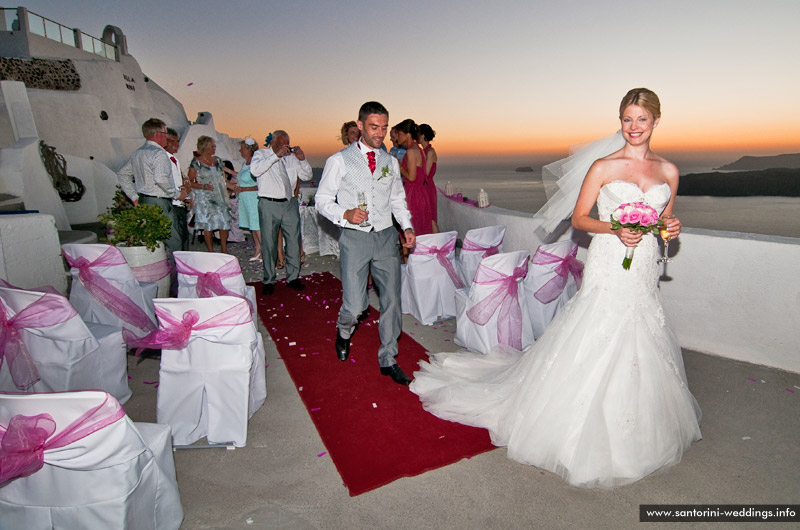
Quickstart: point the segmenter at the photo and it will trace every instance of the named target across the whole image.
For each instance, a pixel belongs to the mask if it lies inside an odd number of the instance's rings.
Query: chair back
[[[409,275],[421,277],[442,276],[448,276],[453,283],[456,289],[463,288],[463,283],[457,273],[455,263],[455,245],[457,238],[457,231],[451,231],[432,234],[419,235],[416,239],[416,246],[408,256],[407,271]]]
[[[254,296],[250,295],[250,290],[244,280],[238,260],[235,256],[221,253],[195,252],[189,251],[177,251],[173,253],[177,270],[178,284],[178,298],[204,298],[218,296],[235,296],[247,300],[251,307],[251,312],[255,311]]]
[[[462,242],[462,247],[457,262],[460,275],[466,286],[470,286],[474,277],[475,272],[482,259],[503,252],[503,247],[502,245],[506,229],[505,225],[492,226],[472,229],[467,232]]]
[[[152,299],[146,295],[141,285],[136,279],[123,255],[116,247],[102,244],[64,244],[62,248],[62,254],[68,262],[72,279],[70,301],[85,321],[138,330],[142,334],[155,330],[155,319]]]
[[[0,394],[0,438],[9,435],[14,452],[0,452],[0,510],[3,528],[161,528],[178,529],[183,517],[171,454],[162,449],[157,455],[148,445],[153,442],[142,435],[113,396],[101,391],[82,391],[39,394]],[[158,440],[164,447],[169,431],[161,426],[142,424],[161,434]]]

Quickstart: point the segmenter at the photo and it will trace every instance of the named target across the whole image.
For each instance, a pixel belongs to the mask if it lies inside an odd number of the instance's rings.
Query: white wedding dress
[[[588,251],[582,287],[536,343],[524,352],[497,350],[487,356],[467,352],[434,354],[428,362],[421,362],[410,389],[419,395],[425,409],[441,418],[488,429],[494,445],[507,446],[510,459],[557,473],[572,485],[583,487],[611,487],[630,483],[658,470],[677,463],[693,441],[700,439],[700,410],[687,385],[680,347],[665,319],[658,289],[658,247],[655,235],[647,234],[637,246],[630,271],[621,266],[626,249],[615,235],[595,235]],[[617,180],[602,187],[597,202],[600,220],[608,221],[611,211],[624,202],[642,201],[662,212],[671,195],[668,184],[656,185],[644,192],[635,184]]]

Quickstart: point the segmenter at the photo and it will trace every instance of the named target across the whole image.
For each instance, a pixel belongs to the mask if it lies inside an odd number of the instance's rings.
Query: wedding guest
[[[360,132],[355,121],[348,121],[343,124],[341,130],[341,135],[340,137],[342,142],[345,147],[359,140]]]
[[[208,136],[200,136],[197,141],[197,154],[190,163],[188,175],[192,192],[194,224],[196,230],[203,230],[204,241],[209,252],[213,252],[213,233],[218,230],[221,246],[221,252],[227,253],[227,240],[230,227],[227,182],[224,176],[224,167],[221,160],[215,156],[216,146],[216,141]]]
[[[121,188],[135,206],[140,203],[159,206],[164,214],[169,218],[174,227],[176,223],[176,213],[173,209],[173,200],[185,200],[189,189],[177,186],[172,174],[172,163],[166,150],[167,134],[166,124],[160,119],[152,118],[142,123],[142,133],[147,142],[132,154],[130,159],[116,174]],[[175,236],[165,242],[171,260],[171,252],[181,249],[179,236]]]
[[[257,184],[250,173],[250,163],[254,153],[260,148],[253,138],[247,138],[241,142],[239,152],[245,160],[237,175],[238,186],[235,190],[239,198],[239,226],[251,232],[255,246],[255,252],[248,260],[253,261],[261,261],[261,237],[258,204]]]
[[[369,306],[366,291],[367,274],[370,267],[379,294],[381,313],[379,323],[380,347],[378,351],[380,374],[391,377],[397,384],[406,385],[412,381],[397,364],[395,358],[398,354],[398,339],[401,329],[400,284],[400,261],[397,249],[397,235],[392,220],[392,215],[403,230],[403,247],[410,248],[414,246],[415,240],[397,161],[380,148],[388,130],[388,111],[380,103],[372,101],[361,105],[357,122],[362,138],[329,158],[326,162],[315,199],[317,211],[342,228],[339,239],[343,296],[337,323],[335,350],[339,361],[346,361],[349,355],[351,338],[358,322],[358,316]],[[358,207],[358,193],[365,193],[367,209],[362,211]]]
[[[283,237],[286,242],[286,256],[287,286],[298,291],[306,288],[299,279],[300,265],[300,242],[301,232],[298,200],[294,195],[294,182],[298,179],[305,181],[311,180],[313,175],[311,167],[302,149],[298,146],[290,147],[290,138],[286,131],[276,130],[268,138],[267,147],[259,150],[253,155],[250,166],[251,175],[258,180],[259,209],[261,222],[262,250],[264,273],[262,287],[262,294],[273,294],[276,280],[277,238],[279,230],[283,233]]]
[[[431,206],[432,220],[432,230],[434,234],[440,231],[438,225],[438,203],[437,205],[438,194],[434,179],[437,167],[438,156],[431,143],[435,136],[435,132],[428,123],[419,125],[419,144],[422,149],[426,162],[426,168],[427,182],[426,189]]]
[[[231,227],[228,236],[228,243],[237,243],[245,241],[245,236],[239,225],[239,204],[238,195],[236,191],[238,184],[237,178],[238,174],[235,170],[233,164],[228,160],[223,160],[223,168],[226,178],[226,191],[228,192],[229,210],[230,221]]]
[[[172,199],[173,220],[170,238],[172,241],[165,246],[172,247],[185,251],[189,249],[189,233],[187,221],[188,213],[187,208],[187,204],[192,202],[187,198],[183,200]],[[189,183],[183,175],[180,167],[180,163],[176,156],[180,143],[180,136],[177,131],[171,128],[167,128],[167,140],[165,145],[165,149],[169,155],[171,163],[172,176],[176,186],[181,187]]]
[[[419,395],[425,409],[443,418],[489,429],[494,445],[507,446],[509,458],[556,473],[576,487],[610,487],[632,483],[656,471],[677,464],[692,442],[700,439],[700,408],[688,388],[680,345],[666,321],[658,290],[658,245],[654,234],[614,227],[610,213],[623,204],[642,202],[659,211],[672,239],[681,233],[681,222],[672,216],[679,180],[678,168],[650,150],[650,140],[661,119],[659,98],[651,90],[640,88],[629,91],[621,101],[619,112],[621,131],[612,137],[593,142],[565,160],[545,168],[560,173],[559,191],[537,216],[551,232],[571,215],[573,228],[594,234],[589,249],[581,289],[532,347],[524,352],[496,351],[488,356],[466,353],[432,355],[429,362],[422,362],[411,390]],[[621,265],[629,247],[637,249],[629,270]],[[596,203],[597,218],[590,216]]]
[[[432,233],[433,218],[427,185],[426,162],[425,155],[420,148],[417,142],[419,131],[417,124],[412,119],[406,119],[395,126],[399,145],[405,146],[407,150],[400,166],[408,207],[411,213],[414,231],[417,236]]]
[[[392,127],[390,131],[390,140],[393,146],[390,150],[390,154],[396,158],[398,162],[402,161],[407,149],[405,146],[399,144],[397,137],[397,131],[396,127]]]

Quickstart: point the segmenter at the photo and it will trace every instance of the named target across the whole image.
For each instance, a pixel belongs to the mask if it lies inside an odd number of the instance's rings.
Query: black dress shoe
[[[261,290],[262,295],[272,295],[274,292],[274,283],[264,283],[266,284],[262,284],[262,292]]]
[[[286,285],[290,288],[299,291],[301,291],[305,289],[305,285],[297,278],[296,279],[289,281]]]
[[[395,383],[402,385],[409,385],[412,381],[402,370],[397,364],[387,367],[381,367],[380,370],[381,374],[386,376],[390,376]]]
[[[359,323],[365,320],[369,317],[370,309],[369,305],[357,318],[357,320]]]
[[[337,356],[339,360],[344,362],[348,359],[350,350],[350,339],[348,338],[346,339],[341,336],[337,330],[337,335],[335,343],[335,347]]]

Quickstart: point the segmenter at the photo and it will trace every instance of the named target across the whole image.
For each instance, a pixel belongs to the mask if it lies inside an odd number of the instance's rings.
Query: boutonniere
[[[381,180],[389,175],[391,171],[389,166],[387,165],[381,169],[381,176],[376,180]]]

